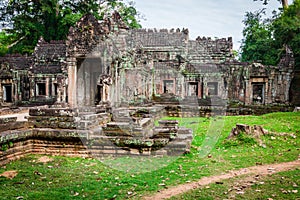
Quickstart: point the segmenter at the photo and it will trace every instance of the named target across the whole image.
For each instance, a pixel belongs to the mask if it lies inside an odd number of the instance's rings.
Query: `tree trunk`
[[[283,8],[286,9],[288,6],[288,0],[281,0]]]

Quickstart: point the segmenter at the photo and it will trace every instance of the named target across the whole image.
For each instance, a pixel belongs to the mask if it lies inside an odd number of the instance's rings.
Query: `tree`
[[[294,55],[295,61],[295,70],[294,77],[291,83],[290,94],[290,102],[296,105],[300,105],[300,92],[299,88],[300,82],[300,29],[300,0],[294,0],[292,4],[288,6],[286,5],[280,14],[275,16],[273,20],[271,20],[269,29],[270,33],[275,45],[274,48],[280,53],[285,53],[283,47],[287,45],[292,49]],[[260,48],[258,46],[259,38],[265,43],[268,44],[269,40],[268,38],[257,37],[253,40],[250,40],[251,38],[250,34],[244,34],[245,39],[244,40],[243,47],[242,58],[246,60],[251,60],[253,57],[246,57]],[[254,28],[249,30],[249,25],[245,24],[245,29],[250,33],[260,32]],[[261,55],[262,57],[266,57],[271,54],[267,52]],[[254,47],[251,52],[247,51],[250,47]],[[280,59],[280,54],[278,54],[277,61],[279,57]],[[269,46],[266,46],[266,49],[269,49]],[[284,2],[287,3],[287,1]]]
[[[66,39],[69,28],[84,15],[90,13],[100,20],[115,11],[118,11],[126,24],[132,28],[137,28],[141,27],[138,18],[139,14],[136,10],[133,3],[126,4],[121,1],[123,0],[4,0],[0,8],[1,13],[0,16],[0,22],[7,27],[13,27],[7,29],[6,32],[15,36],[17,43],[8,50],[11,52],[28,53],[32,52],[40,36],[43,36],[46,41],[55,40],[62,40]]]
[[[242,40],[241,51],[242,51],[241,58],[242,61],[259,61],[266,65],[276,65],[279,59],[278,55],[279,51],[278,47],[276,42],[272,36],[272,26],[270,20],[263,20],[264,13],[264,9],[259,11],[254,12],[247,12],[243,21],[245,28],[243,29],[243,33],[244,39]]]
[[[289,8],[288,7],[288,0],[277,0],[281,2],[283,9]],[[261,1],[264,3],[262,4],[266,4],[264,5],[269,4],[267,3],[271,0],[259,0]],[[254,1],[258,1],[258,0],[254,0]]]
[[[8,53],[8,48],[9,50],[10,44],[11,44],[15,41],[16,37],[16,36],[12,34],[8,34],[5,30],[0,32],[0,56],[3,56]]]
[[[244,23],[245,27],[243,31],[244,38],[242,42],[242,46],[241,48],[242,52],[241,56],[243,61],[261,60],[263,64],[269,64],[276,65],[285,49],[284,46],[287,45],[292,48],[295,57],[296,63],[296,67],[300,65],[300,20],[300,0],[294,0],[292,4],[284,9],[282,12],[276,15],[269,19],[263,20],[262,16],[264,15],[264,11],[253,12],[255,13],[248,12],[245,17]]]
[[[300,0],[295,0],[292,5],[289,6],[273,23],[274,33],[274,37],[279,44],[282,45],[286,44],[290,46],[292,49],[295,57],[296,63],[296,67],[300,69],[300,45],[299,47],[300,41]]]

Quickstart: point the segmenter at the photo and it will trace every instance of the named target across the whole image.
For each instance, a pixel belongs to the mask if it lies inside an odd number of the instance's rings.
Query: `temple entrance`
[[[84,59],[77,59],[77,88],[76,93],[77,105],[78,107],[87,106],[94,106],[99,100],[98,93],[100,89],[97,85],[97,80],[99,76],[103,73],[103,69],[101,59],[99,58],[88,58]]]
[[[257,84],[253,84],[252,87],[253,91],[252,89],[253,93],[253,103],[263,104],[264,102],[265,97],[264,96],[264,84],[262,83],[255,83]]]
[[[163,80],[163,93],[174,93],[172,94],[176,93],[174,91],[174,81],[172,80]]]
[[[209,96],[214,95],[218,95],[218,83],[216,82],[208,82],[207,84],[208,90],[208,94]]]
[[[190,82],[188,83],[187,96],[198,96],[198,88],[199,90],[198,86],[198,82]]]
[[[39,96],[45,96],[46,94],[46,83],[37,83],[36,86],[36,95]]]
[[[7,103],[11,103],[12,101],[12,85],[10,84],[8,85],[3,85],[3,101]]]

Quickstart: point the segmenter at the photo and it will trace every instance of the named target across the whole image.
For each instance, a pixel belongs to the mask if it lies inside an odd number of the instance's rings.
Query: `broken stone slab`
[[[229,139],[238,135],[242,133],[243,133],[256,136],[257,137],[261,136],[259,135],[264,135],[269,133],[268,130],[267,130],[262,127],[258,125],[251,126],[244,124],[236,124],[236,128],[235,126],[231,131],[230,134],[227,139]]]
[[[177,126],[178,125],[178,121],[176,120],[159,120],[158,122],[160,126]]]
[[[4,131],[13,130],[27,128],[30,126],[30,123],[26,122],[16,121],[17,122],[12,122],[5,124],[1,124],[0,122],[0,133]]]
[[[177,129],[172,130],[164,128],[157,128],[153,129],[153,134],[152,138],[162,138],[173,139],[177,137]]]
[[[27,118],[29,122],[34,122],[49,121],[64,122],[73,122],[74,120],[74,118],[69,116],[58,117],[50,116],[28,116]]]
[[[111,122],[107,124],[107,128],[114,128],[125,129],[129,129],[130,125],[130,123],[124,122]]]
[[[33,108],[29,110],[29,115],[32,116],[57,116],[55,117],[62,116],[75,116],[75,111],[74,109],[70,109],[54,108],[48,108],[50,109],[42,108],[44,109],[38,108]]]
[[[154,142],[154,140],[152,139],[148,139],[132,138],[124,137],[120,137],[112,140],[114,144],[115,144],[120,147],[125,147],[138,148],[136,149],[143,148],[149,148],[153,146]]]
[[[3,118],[0,118],[0,124],[5,124],[13,122],[16,122],[17,118],[18,117],[7,117]]]
[[[113,116],[113,120],[117,122],[125,122],[130,123],[128,122],[133,122],[133,119],[130,117],[117,117]]]
[[[300,112],[300,107],[295,107],[294,111],[292,112]]]

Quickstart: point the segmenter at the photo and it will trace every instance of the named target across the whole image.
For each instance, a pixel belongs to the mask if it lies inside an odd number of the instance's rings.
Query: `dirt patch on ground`
[[[254,174],[257,176],[265,176],[270,174],[277,173],[282,171],[286,171],[291,170],[295,168],[300,167],[300,160],[297,160],[297,161],[275,164],[256,166],[245,168],[239,170],[235,170],[225,174],[214,176],[208,177],[204,177],[199,180],[195,182],[185,184],[177,186],[163,190],[158,193],[153,195],[154,196],[146,196],[142,199],[148,200],[152,200],[167,199],[173,196],[175,196],[186,192],[193,189],[196,189],[209,184],[222,181],[223,180],[232,178],[237,176]]]
[[[14,170],[10,171],[2,172],[4,173],[0,174],[0,178],[2,176],[3,177],[7,177],[5,178],[13,179],[16,175],[17,177],[18,172]]]
[[[54,161],[52,160],[54,159],[47,157],[49,156],[42,156],[44,157],[40,157],[37,161],[37,163],[46,163]]]

